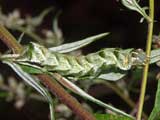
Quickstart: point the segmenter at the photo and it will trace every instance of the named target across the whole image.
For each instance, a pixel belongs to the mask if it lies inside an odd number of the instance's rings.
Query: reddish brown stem
[[[77,114],[79,115],[77,116],[81,116],[81,119],[84,120],[96,120],[88,111],[84,110],[84,109],[80,103],[79,102],[78,103],[76,99],[65,91],[64,88],[59,85],[59,83],[58,83],[54,80],[53,82],[52,78],[49,77],[51,76],[45,75],[38,75],[38,78],[42,80],[43,80],[43,84],[55,95],[65,104],[73,111]]]
[[[23,48],[17,41],[13,35],[12,37],[12,34],[5,28],[0,24],[0,38],[11,50],[15,53],[22,53],[20,52],[24,49]]]
[[[44,75],[40,74],[42,75],[37,75],[37,76],[40,80],[51,92],[53,94],[59,98],[61,102],[67,105],[81,120],[96,120],[94,116],[83,108],[81,105],[74,97],[67,93],[63,87],[49,76],[48,75]],[[16,40],[12,35],[12,34],[7,31],[9,30],[6,30],[1,24],[0,26],[0,38],[8,47],[9,48],[13,50],[13,52],[19,54],[17,53],[21,53],[22,49],[23,51],[23,48]]]

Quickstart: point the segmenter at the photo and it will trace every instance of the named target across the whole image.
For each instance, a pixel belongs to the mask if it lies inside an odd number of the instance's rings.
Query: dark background
[[[63,10],[59,20],[59,24],[63,32],[66,41],[65,42],[78,40],[78,39],[104,32],[112,32],[108,39],[104,41],[98,42],[97,46],[110,47],[121,47],[126,48],[130,47],[139,48],[144,48],[145,44],[146,37],[147,31],[147,26],[146,22],[140,23],[141,16],[137,12],[131,11],[122,6],[120,3],[115,0],[59,0],[23,0],[1,0],[1,6],[3,7],[3,11],[7,13],[17,8],[21,11],[22,15],[31,14],[34,16],[38,14],[46,8],[54,6],[56,10]],[[159,11],[160,13],[160,7],[157,7],[160,5],[160,1],[156,0],[155,1],[155,34],[158,34],[160,30],[159,23],[160,16]],[[51,27],[52,22],[54,13],[49,15],[44,21],[43,26],[47,27]],[[148,6],[147,0],[141,0],[141,6]]]
[[[78,40],[89,36],[98,34],[104,32],[112,32],[109,36],[92,44],[88,47],[84,48],[84,51],[89,52],[95,51],[101,49],[99,48],[108,47],[135,48],[145,48],[145,44],[147,32],[147,26],[146,22],[140,23],[141,16],[137,13],[133,11],[128,10],[115,0],[1,0],[0,4],[4,12],[8,13],[12,11],[17,8],[21,11],[22,15],[30,14],[34,16],[38,15],[41,12],[46,8],[55,6],[56,11],[61,10],[63,11],[59,19],[59,25],[63,32],[65,40],[64,42],[70,42]],[[9,120],[13,119],[20,120],[20,119],[27,120],[47,120],[46,116],[48,113],[48,105],[40,102],[33,101],[26,104],[23,109],[19,111],[14,108],[12,103],[7,103],[0,99],[0,120]],[[156,35],[159,34],[160,28],[160,0],[155,0],[155,25],[154,32]],[[52,21],[54,16],[56,12],[53,12],[47,16],[43,22],[41,27],[46,28],[52,28]],[[105,99],[113,103],[115,106],[119,106],[123,109],[128,109],[122,107],[125,103],[120,100],[118,102],[115,100],[121,99],[114,94],[113,93],[111,99]],[[151,101],[148,102],[145,108],[146,112],[149,114],[152,108],[154,99],[154,95],[153,95]],[[147,0],[141,0],[140,3],[141,6],[148,6]],[[150,89],[155,90],[156,86],[155,83],[151,83],[151,87],[148,88],[148,92],[150,92]],[[136,101],[138,96],[134,96]],[[39,104],[41,104],[41,108],[39,110]],[[155,94],[154,91],[150,94]],[[3,44],[1,43],[2,48]]]

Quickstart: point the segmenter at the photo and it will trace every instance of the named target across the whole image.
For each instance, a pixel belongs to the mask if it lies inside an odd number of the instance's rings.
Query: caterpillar
[[[88,54],[89,55],[76,56],[65,54],[64,54],[49,50],[43,46],[36,43],[31,42],[21,55],[20,55],[13,60],[13,61],[19,63],[17,64],[25,65],[33,67],[38,67],[42,69],[44,69],[50,72],[56,72],[60,74],[65,77],[77,79],[81,79],[88,78],[92,79],[97,77],[101,75],[102,74],[110,73],[112,70],[117,71],[121,71],[121,72],[129,70],[133,66],[139,64],[139,65],[143,65],[144,63],[144,59],[139,56],[138,57],[137,51],[136,53],[134,49],[125,49],[125,50],[118,48],[106,48],[101,50],[97,52]]]

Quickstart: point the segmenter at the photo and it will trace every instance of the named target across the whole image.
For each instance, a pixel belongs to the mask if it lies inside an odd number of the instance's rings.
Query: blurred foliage
[[[125,117],[113,115],[107,114],[97,114],[95,115],[97,119],[98,120],[132,120],[132,119]]]
[[[19,10],[17,9],[16,9],[12,12],[7,15],[2,12],[2,9],[0,9],[0,24],[5,26],[10,29],[15,30],[21,33],[23,33],[29,36],[31,39],[32,40],[36,41],[47,46],[56,46],[62,43],[63,41],[62,33],[58,26],[58,20],[57,20],[60,14],[60,12],[58,12],[53,21],[53,29],[50,30],[42,29],[40,33],[42,33],[40,34],[38,34],[36,29],[40,26],[43,21],[45,16],[50,12],[53,11],[53,8],[47,8],[41,13],[37,16],[36,17],[32,17],[29,15],[22,17]],[[41,35],[41,34],[44,36],[43,38]]]
[[[63,30],[69,35],[72,31],[72,35],[69,37],[71,42],[74,38],[78,36],[86,35],[86,33],[81,33],[82,29],[86,27],[85,32],[94,32],[99,30],[99,26],[106,31],[106,26],[112,31],[116,32],[118,28],[119,30],[110,41],[103,43],[102,47],[115,43],[119,47],[121,47],[120,42],[124,43],[128,47],[127,45],[132,45],[138,47],[144,43],[143,32],[144,28],[140,25],[137,31],[138,35],[133,37],[133,32],[135,28],[129,31],[124,31],[123,27],[130,28],[129,24],[132,24],[134,26],[138,26],[137,23],[131,22],[132,18],[136,19],[136,17],[127,15],[127,18],[121,18],[117,20],[117,17],[119,17],[119,11],[118,14],[115,8],[111,13],[107,12],[106,14],[103,10],[104,9],[103,4],[106,6],[102,0],[102,3],[93,1],[94,6],[90,7],[88,15],[91,17],[86,19],[80,18],[78,15],[80,12],[80,15],[84,13],[78,9],[72,17],[77,15],[78,17],[70,18],[64,20],[60,20],[65,23],[63,23]],[[62,44],[64,40],[61,29],[58,26],[58,20],[59,12],[55,15],[53,25],[49,30],[45,28],[41,25],[45,18],[53,9],[49,8],[45,10],[38,15],[32,18],[31,12],[29,16],[25,14],[18,9],[16,9],[11,12],[7,13],[3,12],[2,6],[0,14],[0,23],[2,24],[16,33],[17,30],[19,34],[24,33],[23,37],[28,36],[30,37],[29,41],[36,41],[48,47],[55,46]],[[74,81],[82,88],[83,88],[91,94],[96,96],[104,101],[108,101],[112,104],[118,107],[123,109],[129,113],[135,116],[136,107],[136,103],[138,97],[140,81],[141,77],[141,70],[136,69],[133,71],[129,71],[128,75],[118,82],[112,85],[110,84],[98,83],[91,81],[88,84],[88,81]],[[29,87],[15,78],[15,76],[9,76],[6,78],[2,73],[0,81],[0,99],[4,99],[8,102],[13,102],[14,106],[18,109],[23,109],[27,101],[32,101],[32,99],[40,101],[47,102],[43,97],[36,93]],[[160,71],[154,66],[150,66],[152,67],[150,72],[149,83],[152,86],[148,89],[147,96],[150,96],[148,100],[146,96],[146,107],[145,111],[148,115],[151,111],[151,107],[153,106],[154,96],[156,86],[155,76]],[[57,120],[67,120],[71,119],[75,120],[77,119],[66,106],[56,101],[56,104],[55,110],[57,114]],[[105,110],[96,106],[95,104],[89,103],[87,101],[82,105],[86,106],[90,110],[94,112],[98,110],[105,114]],[[155,35],[153,39],[153,48],[160,48],[159,40],[159,36]],[[76,1],[69,5],[70,8],[64,9],[70,11],[78,4],[83,4],[85,3]],[[102,13],[98,12],[91,12],[91,9],[97,8],[97,4],[101,4],[100,9]],[[132,101],[135,105],[134,107],[128,103],[124,97]],[[100,24],[99,22],[105,23],[107,18],[108,20],[109,26]],[[76,28],[76,20],[81,22],[81,25],[77,25],[78,27]],[[97,16],[97,23],[93,20],[93,16]],[[70,16],[71,13],[65,13],[62,17],[66,16]],[[74,55],[81,54],[82,51],[78,52],[73,52]],[[88,20],[89,25],[83,24],[85,20]],[[92,26],[95,22],[97,27],[94,30]],[[127,39],[127,41],[119,41],[121,36],[122,39]],[[99,118],[102,119],[106,118],[106,115],[104,115]],[[126,14],[125,10],[120,14]],[[119,9],[113,2],[114,7]],[[91,47],[85,49],[90,51]],[[157,32],[159,27],[157,22],[157,27]],[[139,35],[141,33],[138,31],[142,31],[142,35]],[[117,41],[113,41],[113,40],[117,38]],[[99,44],[94,45],[97,47]],[[68,4],[72,2],[71,0]],[[112,11],[111,9],[107,11]],[[111,6],[109,3],[109,7]],[[138,41],[137,43],[134,41]],[[111,22],[114,21],[114,23]],[[139,39],[136,38],[139,37]]]

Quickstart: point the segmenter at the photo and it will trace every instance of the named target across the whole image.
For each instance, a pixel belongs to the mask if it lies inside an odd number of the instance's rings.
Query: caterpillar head
[[[146,55],[144,51],[142,49],[138,49],[133,52],[132,53],[132,61],[133,65],[142,65],[142,66],[146,64],[146,63],[149,59]]]

